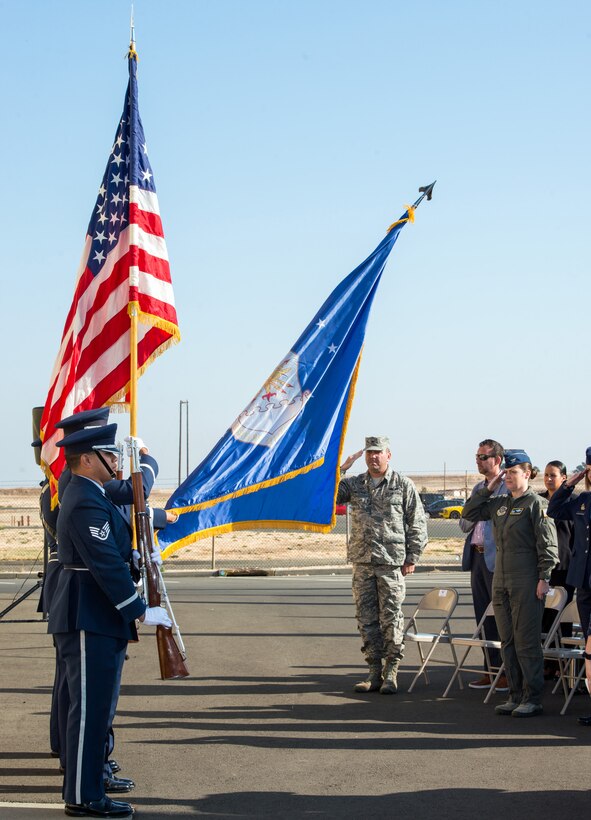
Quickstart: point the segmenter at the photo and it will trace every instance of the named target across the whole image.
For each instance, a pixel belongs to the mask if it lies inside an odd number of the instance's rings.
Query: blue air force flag
[[[410,206],[369,257],[340,283],[328,298],[297,341],[210,453],[172,495],[165,506],[179,514],[179,520],[159,532],[158,541],[165,557],[187,544],[208,536],[239,529],[283,528],[327,532],[335,525],[334,511],[342,447],[355,388],[365,330],[371,307],[387,258],[403,226],[414,218],[414,209]]]

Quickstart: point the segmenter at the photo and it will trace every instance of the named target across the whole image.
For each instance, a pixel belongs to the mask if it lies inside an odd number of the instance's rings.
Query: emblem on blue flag
[[[302,391],[298,374],[299,358],[292,350],[275,370],[254,398],[233,424],[231,429],[235,439],[242,442],[271,447],[284,435],[302,411],[311,394],[309,390]]]

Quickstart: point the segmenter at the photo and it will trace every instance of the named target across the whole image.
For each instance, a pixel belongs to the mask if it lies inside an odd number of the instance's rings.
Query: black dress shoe
[[[591,716],[586,716],[588,717],[579,717],[577,722],[581,725],[586,726],[591,726]]]
[[[134,809],[130,804],[123,802],[111,800],[109,797],[105,796],[101,800],[80,804],[65,803],[65,814],[69,816],[82,817],[117,818],[126,817],[133,815]]]
[[[105,792],[114,793],[125,793],[130,791],[135,787],[135,783],[131,779],[123,778],[119,778],[112,776],[103,780],[104,784]]]
[[[108,764],[112,774],[116,774],[117,772],[121,771],[121,767],[116,760],[112,759],[108,761]]]

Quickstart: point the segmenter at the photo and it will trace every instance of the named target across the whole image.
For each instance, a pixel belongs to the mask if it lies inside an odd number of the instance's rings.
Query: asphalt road
[[[524,721],[496,716],[479,691],[456,688],[447,700],[440,698],[452,671],[449,665],[440,665],[408,695],[406,690],[417,663],[416,646],[409,644],[401,677],[401,693],[392,697],[354,694],[352,684],[364,674],[347,575],[312,576],[236,578],[170,578],[169,589],[186,642],[192,676],[187,680],[167,683],[160,681],[154,636],[146,629],[139,644],[131,645],[116,723],[116,757],[138,786],[130,798],[142,820],[161,818],[333,817],[348,818],[407,816],[417,820],[434,817],[479,820],[588,815],[591,729],[578,726],[576,716],[591,713],[591,699],[577,695],[565,717],[559,715],[563,698],[546,691],[544,716]],[[61,780],[55,761],[48,756],[48,717],[54,653],[43,622],[29,623],[0,623],[0,683],[3,707],[0,780],[0,818],[45,820],[62,815]],[[447,572],[416,574],[409,582],[407,614],[428,587],[455,586],[461,594],[452,629],[459,635],[473,631],[470,591],[464,574]],[[0,609],[7,605],[21,580],[0,580]],[[36,594],[6,617],[35,618]],[[449,661],[448,650],[443,647],[438,657]]]

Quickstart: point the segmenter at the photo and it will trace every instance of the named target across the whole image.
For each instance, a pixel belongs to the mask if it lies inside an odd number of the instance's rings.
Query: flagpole
[[[138,359],[137,355],[138,341],[138,305],[136,300],[129,300],[130,332],[130,436],[137,436],[137,399],[138,377]],[[128,56],[130,74],[129,121],[129,149],[131,184],[138,184],[132,173],[137,155],[137,104],[133,97],[137,85],[132,81],[132,60],[137,60],[137,53],[135,47],[135,38],[133,12],[133,5],[132,3],[130,27],[130,44]],[[137,247],[137,228],[136,224],[129,224],[129,230],[130,248],[131,252],[129,276],[130,287],[138,282],[133,281],[137,278],[137,269],[134,265],[134,251]]]
[[[413,204],[407,206],[406,216],[404,216],[394,222],[388,227],[387,231],[388,235],[395,227],[408,222],[414,222],[414,212],[426,196],[428,202],[432,199],[433,190],[436,180],[428,185],[419,188],[419,192],[421,195]]]
[[[419,192],[421,195],[415,202],[412,207],[416,209],[425,197],[426,197],[429,202],[432,198],[433,190],[436,180],[428,185],[419,188]]]

